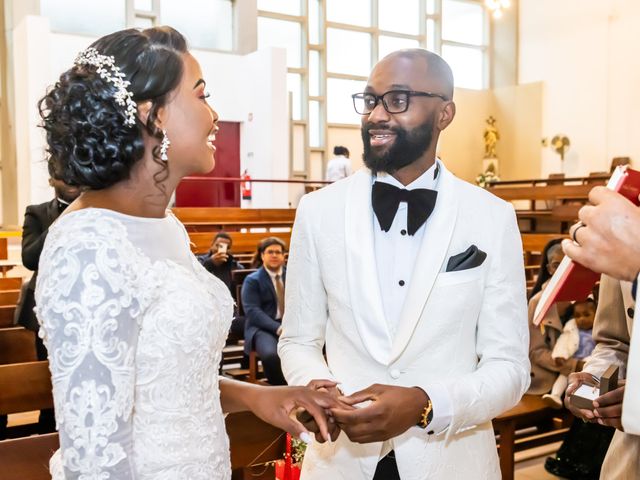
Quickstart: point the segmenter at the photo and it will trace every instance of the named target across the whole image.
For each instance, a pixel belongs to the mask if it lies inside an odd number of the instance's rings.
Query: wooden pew
[[[546,234],[525,233],[521,234],[523,246],[523,251],[526,253],[541,253],[548,242],[554,239],[561,238],[568,238],[568,235],[556,234]]]
[[[16,289],[14,290],[8,290],[0,291],[0,305],[17,305],[20,295],[20,289]]]
[[[589,193],[594,185],[584,185],[557,185],[535,186],[494,186],[488,189],[492,193],[500,198],[507,201],[528,200],[577,200],[586,202]]]
[[[231,466],[234,473],[234,478],[243,478],[241,470],[248,467],[252,464],[261,464],[271,460],[282,458],[285,448],[285,437],[284,432],[264,422],[250,412],[230,413],[225,421],[230,443]],[[3,480],[51,480],[48,466],[50,458],[59,447],[59,438],[57,433],[0,441],[0,462]]]
[[[51,377],[47,360],[34,362],[0,365],[0,415],[33,411],[53,408]]]
[[[173,213],[185,226],[189,232],[214,232],[220,230],[238,230],[242,228],[263,228],[270,229],[276,227],[292,227],[295,217],[295,209],[260,209],[197,207],[182,207],[173,209]]]
[[[14,319],[15,315],[16,305],[0,305],[0,329],[6,328],[14,326]]]
[[[250,412],[229,413],[225,421],[230,444],[232,471],[248,467],[253,464],[261,464],[271,460],[282,458],[285,448],[285,432],[264,422]]]
[[[258,243],[265,238],[273,236],[283,240],[288,247],[290,242],[291,232],[226,232],[231,236],[232,242],[231,252],[235,254],[253,254],[256,252]],[[189,236],[192,250],[195,254],[203,254],[208,251],[216,232],[189,232]]]
[[[57,433],[38,435],[15,439],[0,441],[0,464],[2,467],[2,480],[51,480],[51,476],[49,472],[49,461],[54,452],[59,448],[59,438]]]
[[[545,185],[536,186],[515,184],[519,182],[509,182],[493,184],[487,190],[506,201],[515,202],[528,201],[528,208],[516,208],[517,219],[528,221],[530,226],[529,231],[536,232],[539,220],[547,220],[560,225],[560,231],[566,231],[571,223],[577,219],[579,209],[587,202],[589,193],[594,185],[606,183],[601,177],[597,177],[590,183],[586,183],[568,185],[550,181]],[[545,201],[545,208],[537,208],[537,201]]]
[[[35,333],[22,327],[0,328],[0,365],[29,362],[35,362],[37,359],[35,344]]]
[[[524,395],[520,402],[515,407],[499,416],[493,420],[493,426],[497,436],[500,465],[503,480],[514,480],[514,454],[517,452],[562,440],[568,430],[573,417],[567,410],[554,410],[546,406],[539,395]]]
[[[23,281],[21,277],[8,277],[4,278],[0,278],[0,291],[13,290],[20,290],[22,286]]]

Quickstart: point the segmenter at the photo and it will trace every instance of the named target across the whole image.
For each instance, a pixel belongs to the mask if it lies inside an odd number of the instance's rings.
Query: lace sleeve
[[[126,230],[105,221],[75,229],[70,220],[49,234],[41,259],[36,292],[37,313],[43,337],[48,349],[57,424],[60,435],[60,451],[66,479],[111,479],[126,480],[135,478],[132,454],[132,418],[135,378],[134,360],[138,334],[138,320],[141,311],[140,296],[136,295],[137,275],[141,266],[133,264],[140,256],[126,238]]]

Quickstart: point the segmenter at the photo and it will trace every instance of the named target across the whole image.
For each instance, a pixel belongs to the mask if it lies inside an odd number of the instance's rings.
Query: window
[[[134,0],[134,7],[136,10],[149,12],[153,10],[153,1],[151,0]]]
[[[351,95],[363,90],[372,67],[380,59],[395,50],[420,47],[439,53],[448,61],[454,72],[456,86],[477,89],[487,88],[488,81],[489,17],[481,0],[257,0],[259,12],[258,25],[258,42],[260,47],[269,45],[287,48],[288,70],[288,89],[294,96],[292,107],[292,125],[306,127],[297,129],[296,152],[300,152],[300,132],[306,132],[307,174],[322,170],[315,164],[321,153],[326,160],[329,156],[328,127],[359,128],[360,118],[353,109]],[[291,168],[297,172],[300,165],[299,158]]]
[[[49,18],[52,31],[97,36],[101,36],[125,28],[127,24],[126,13],[126,5],[124,1],[100,0],[89,2],[85,0],[41,0],[41,14]]]
[[[296,15],[296,16],[301,14],[301,5],[300,0],[258,0],[257,4],[257,8],[260,10],[291,15]]]
[[[287,86],[288,90],[292,95],[292,116],[293,120],[302,120],[302,78],[300,74],[292,73],[287,73]]]
[[[351,95],[358,92],[362,92],[366,85],[366,81],[348,80],[333,78],[329,78],[327,82],[328,117],[327,119],[329,123],[348,124],[360,124],[360,117],[354,109]]]
[[[442,47],[442,56],[448,62],[452,69],[454,76],[454,82],[457,87],[473,89],[482,89],[484,85],[483,78],[484,78],[483,63],[483,52],[478,49],[444,44]]]
[[[442,18],[441,25],[442,35],[441,53],[443,57],[450,65],[453,71],[456,86],[464,88],[481,89],[486,87],[487,52],[488,22],[484,6],[480,3],[467,0],[442,0]]]
[[[372,4],[371,0],[326,0],[327,21],[332,22],[361,26],[366,27],[371,25],[371,18]]]
[[[300,67],[302,62],[301,53],[301,44],[302,36],[300,23],[284,20],[262,17],[258,17],[258,44],[259,48],[272,47],[278,47],[285,48],[287,52],[287,67]]]
[[[456,0],[445,0],[443,3],[442,18],[442,39],[480,46],[484,45],[485,41],[484,36],[484,7],[480,4],[472,3]]]
[[[40,12],[42,16],[49,17],[52,31],[93,36],[102,36],[127,27],[147,28],[157,25],[170,25],[185,35],[191,48],[229,51],[233,49],[233,0],[57,0],[40,0]]]
[[[327,31],[327,71],[334,73],[340,73],[367,76],[371,68],[371,35],[367,33],[330,28]]]
[[[223,50],[232,50],[233,46],[232,27],[233,21],[232,0],[160,0],[160,23],[170,25],[185,35],[191,48],[197,48]]]
[[[410,39],[398,37],[386,36],[379,36],[378,58],[381,59],[388,54],[392,52],[397,50],[411,48],[415,48],[420,47],[420,42],[415,39]]]
[[[420,0],[378,0],[379,7],[378,14],[378,25],[381,30],[411,34],[417,36],[420,32]]]

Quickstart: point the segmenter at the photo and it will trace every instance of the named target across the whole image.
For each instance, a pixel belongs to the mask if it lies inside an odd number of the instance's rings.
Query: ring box
[[[572,405],[578,408],[583,409],[593,410],[593,401],[599,397],[617,388],[618,384],[618,375],[619,367],[611,364],[600,378],[600,383],[599,387],[585,384],[581,385],[570,397],[570,401]]]

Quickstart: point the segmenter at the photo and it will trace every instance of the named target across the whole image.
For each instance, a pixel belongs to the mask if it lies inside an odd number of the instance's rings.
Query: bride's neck
[[[180,179],[173,176],[169,169],[169,176],[159,183],[153,176],[162,171],[157,163],[150,162],[143,158],[133,168],[129,178],[103,190],[90,190],[83,193],[79,200],[79,208],[95,207],[115,210],[128,215],[157,218],[164,217],[172,194]],[[165,175],[160,173],[160,179]]]

